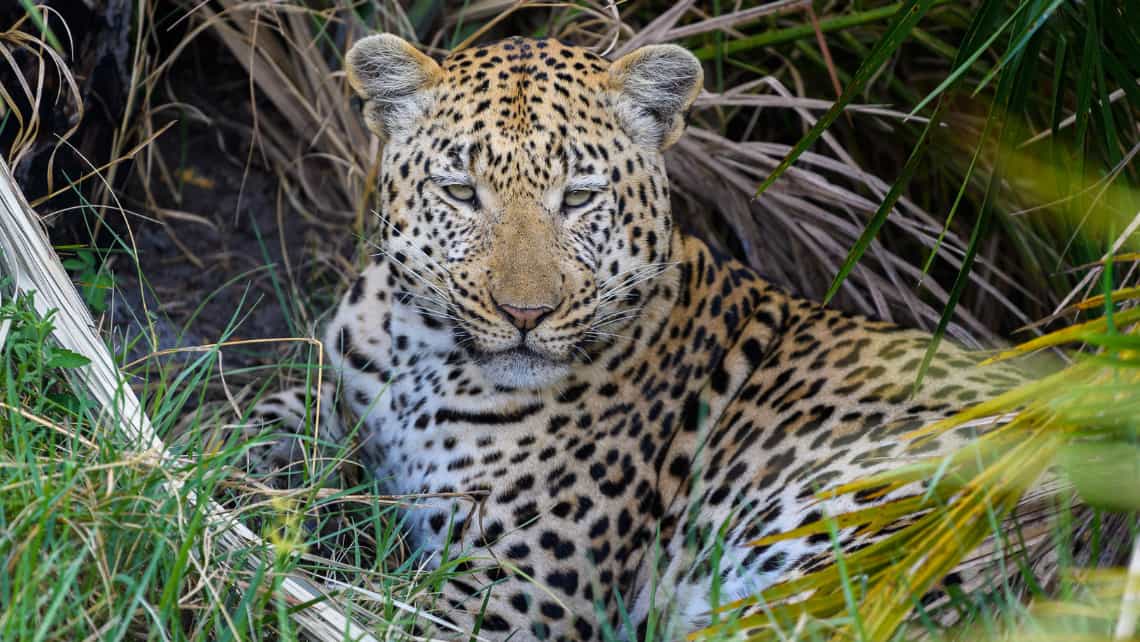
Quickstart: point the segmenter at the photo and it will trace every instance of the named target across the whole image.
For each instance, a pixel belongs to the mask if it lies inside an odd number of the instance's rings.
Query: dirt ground
[[[213,43],[202,41],[201,50],[184,54],[170,75],[170,92],[208,118],[225,117],[211,123],[183,116],[153,144],[172,176],[170,180],[150,180],[151,204],[136,166],[115,193],[127,214],[113,209],[103,210],[102,231],[92,238],[95,215],[79,211],[59,217],[50,229],[53,242],[61,246],[76,244],[111,250],[106,266],[115,284],[103,322],[118,349],[129,345],[125,360],[136,360],[154,351],[251,338],[309,336],[312,324],[306,322],[308,284],[321,279],[314,273],[312,255],[342,246],[346,255],[351,255],[351,237],[346,230],[341,238],[331,238],[328,228],[320,229],[296,215],[279,193],[279,178],[262,164],[257,153],[250,154],[248,137],[234,131],[232,123],[251,123],[253,118],[246,77],[233,60],[212,66],[210,75],[196,68],[201,58],[225,55]],[[277,348],[263,345],[255,350],[231,349],[225,354],[229,366],[268,361]],[[138,266],[123,250],[124,245],[133,247]]]

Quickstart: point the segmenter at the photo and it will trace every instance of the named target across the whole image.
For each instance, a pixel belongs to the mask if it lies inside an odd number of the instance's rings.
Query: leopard
[[[436,610],[449,624],[487,639],[540,640],[642,639],[654,614],[676,637],[706,625],[716,605],[747,597],[818,564],[834,550],[855,550],[884,535],[854,526],[755,547],[755,540],[898,497],[871,493],[820,500],[819,491],[963,446],[975,434],[965,428],[920,441],[906,438],[913,430],[1021,384],[1025,375],[1012,365],[979,368],[976,354],[945,340],[932,351],[921,386],[914,383],[932,342],[929,333],[840,311],[790,293],[748,266],[682,230],[674,219],[664,154],[681,138],[704,81],[703,65],[682,46],[644,45],[611,61],[586,48],[550,39],[516,37],[459,50],[438,61],[398,36],[384,33],[363,37],[346,53],[346,74],[368,130],[381,141],[371,256],[328,320],[323,342],[329,364],[319,415],[322,440],[351,446],[352,458],[386,493],[406,498],[401,522],[411,547],[430,568],[463,559],[437,599]],[[301,386],[262,400],[251,425],[277,432],[255,448],[254,470],[279,474],[304,460],[303,438],[313,423],[312,392]]]

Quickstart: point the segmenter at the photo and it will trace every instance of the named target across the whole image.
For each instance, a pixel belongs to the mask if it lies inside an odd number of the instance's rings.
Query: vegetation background
[[[435,53],[511,35],[553,36],[614,54],[657,41],[685,45],[706,63],[706,84],[685,139],[668,156],[681,224],[797,293],[983,348],[1002,338],[1053,351],[1065,367],[959,421],[1024,407],[1022,416],[961,457],[900,470],[894,482],[927,477],[934,491],[962,492],[957,508],[939,503],[909,529],[826,572],[771,594],[766,620],[727,620],[703,635],[715,639],[752,626],[750,637],[781,639],[888,639],[894,636],[1103,638],[1128,636],[1124,571],[1077,572],[1089,560],[1122,565],[1135,538],[1140,482],[1137,424],[1140,341],[1133,333],[1140,197],[1135,156],[1140,144],[1140,4],[1126,0],[907,0],[603,2],[304,0],[91,0],[83,3],[17,1],[0,11],[0,151],[44,223],[117,359],[179,463],[161,466],[112,432],[91,401],[66,375],[86,360],[51,343],[49,324],[21,297],[0,298],[0,639],[292,639],[297,605],[282,596],[283,572],[298,570],[343,583],[332,597],[378,632],[404,632],[415,616],[398,607],[432,591],[459,567],[419,570],[405,554],[391,498],[378,498],[367,482],[281,494],[240,473],[243,413],[281,380],[314,377],[315,349],[306,341],[367,253],[378,146],[364,132],[342,74],[342,53],[360,36],[381,29],[399,34]],[[997,582],[980,598],[951,594],[951,619],[914,611],[914,598],[990,534],[1001,564],[1028,569],[1035,560],[1000,523],[1031,478],[1053,465],[1067,482],[1056,510],[1067,515],[1074,494],[1126,518],[1079,512],[1050,536],[1065,552],[1047,584]],[[222,554],[203,508],[190,495],[221,496],[271,542],[270,548]],[[779,602],[817,588],[805,606]]]

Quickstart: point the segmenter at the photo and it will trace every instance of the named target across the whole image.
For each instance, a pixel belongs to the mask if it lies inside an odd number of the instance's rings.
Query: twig
[[[808,2],[805,8],[812,24],[816,39],[827,68],[828,73],[838,100],[842,95],[842,87],[838,77],[836,68],[834,63],[826,40],[821,29],[819,20],[810,2]],[[848,119],[850,123],[850,117],[848,114]]]

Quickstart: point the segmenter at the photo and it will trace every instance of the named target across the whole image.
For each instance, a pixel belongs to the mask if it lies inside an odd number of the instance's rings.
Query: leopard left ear
[[[638,144],[663,150],[674,144],[683,135],[686,114],[703,87],[703,70],[698,60],[688,50],[676,45],[664,44],[642,47],[613,62],[609,71],[610,89],[615,92],[615,108],[624,128]]]

